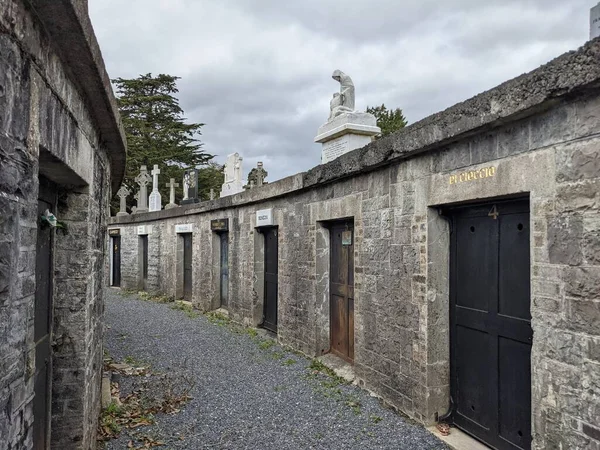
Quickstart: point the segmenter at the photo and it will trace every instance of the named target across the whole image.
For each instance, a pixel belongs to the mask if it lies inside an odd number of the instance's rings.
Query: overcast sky
[[[580,47],[589,37],[589,11],[597,0],[173,0],[89,0],[90,14],[110,77],[132,78],[144,73],[180,75],[180,102],[189,120],[204,123],[202,141],[207,152],[217,155],[216,161],[223,163],[227,154],[238,152],[244,157],[244,176],[259,161],[263,161],[271,181],[311,168],[320,162],[320,144],[313,143],[317,130],[328,118],[330,95],[340,87],[330,76],[334,69],[341,69],[353,78],[356,88],[357,108],[384,103],[389,107],[401,107],[410,124],[537,67],[563,53]]]

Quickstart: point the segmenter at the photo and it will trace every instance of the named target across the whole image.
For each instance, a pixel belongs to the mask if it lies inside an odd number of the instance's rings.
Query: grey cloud
[[[362,108],[384,102],[391,107],[400,106],[411,123],[534,68],[563,52],[581,45],[587,39],[589,10],[597,1],[577,0],[458,0],[441,2],[432,0],[364,0],[283,2],[279,0],[89,0],[90,13],[111,77],[134,77],[141,73],[167,73],[180,76],[180,101],[189,120],[206,123],[202,137],[206,150],[223,162],[227,154],[237,151],[243,155],[246,173],[260,160],[264,162],[271,181],[309,168],[319,163],[321,150],[313,141],[317,128],[327,119],[330,94],[338,88],[330,77],[333,68],[341,68],[352,76],[357,87],[357,107]]]

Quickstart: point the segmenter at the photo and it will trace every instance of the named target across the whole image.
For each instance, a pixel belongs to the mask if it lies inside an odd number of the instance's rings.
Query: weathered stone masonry
[[[68,236],[53,231],[50,241],[50,265],[40,268],[49,271],[52,306],[50,310],[50,372],[49,449],[95,449],[96,424],[100,405],[100,380],[102,367],[103,263],[105,256],[104,239],[109,199],[120,183],[124,171],[125,143],[112,91],[89,19],[86,0],[57,0],[52,2],[33,0],[0,0],[0,449],[28,449],[34,446],[34,429],[44,422],[43,414],[34,416],[34,405],[42,394],[34,386],[40,366],[36,362],[34,331],[36,327],[36,275],[41,274],[36,262],[36,244],[39,233],[38,197],[46,194],[58,200],[52,212],[68,225]],[[49,186],[43,195],[40,180]]]
[[[526,196],[530,202],[531,308],[533,332],[531,402],[533,449],[580,448],[600,449],[600,281],[600,39],[575,52],[568,53],[542,67],[327,164],[265,186],[218,200],[159,212],[113,218],[111,228],[119,228],[122,236],[122,287],[138,289],[138,225],[150,226],[151,265],[157,278],[149,280],[151,290],[174,296],[178,295],[178,239],[174,225],[193,223],[193,303],[202,310],[218,309],[218,238],[210,229],[210,219],[229,218],[229,311],[235,320],[254,326],[260,322],[262,309],[262,242],[255,228],[255,211],[272,207],[279,234],[278,340],[313,356],[329,350],[329,312],[328,301],[329,240],[324,221],[343,218],[354,218],[355,290],[355,372],[363,384],[412,417],[429,424],[448,412],[450,397],[449,356],[449,225],[440,214],[440,206],[515,196]]]

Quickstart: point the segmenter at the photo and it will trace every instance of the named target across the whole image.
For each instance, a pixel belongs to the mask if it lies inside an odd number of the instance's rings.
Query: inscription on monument
[[[328,142],[323,144],[322,153],[322,164],[332,161],[347,152],[349,146],[349,142],[347,137],[341,137]]]
[[[600,3],[592,8],[590,12],[590,39],[594,39],[600,36]]]
[[[454,184],[477,180],[481,179],[488,178],[495,176],[496,172],[496,167],[487,167],[479,170],[468,171],[457,174],[450,175],[449,180],[449,184]]]

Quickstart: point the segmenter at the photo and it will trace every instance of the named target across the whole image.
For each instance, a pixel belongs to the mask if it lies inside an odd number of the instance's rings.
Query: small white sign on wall
[[[152,226],[150,225],[141,225],[137,227],[137,234],[140,235],[146,235],[151,234],[152,230]]]
[[[266,226],[270,226],[274,225],[273,220],[273,209],[263,209],[265,210],[260,210],[256,212],[256,225],[257,227]]]
[[[179,224],[175,225],[175,233],[179,234],[180,233],[192,233],[193,231],[193,224],[189,223],[191,224]]]

